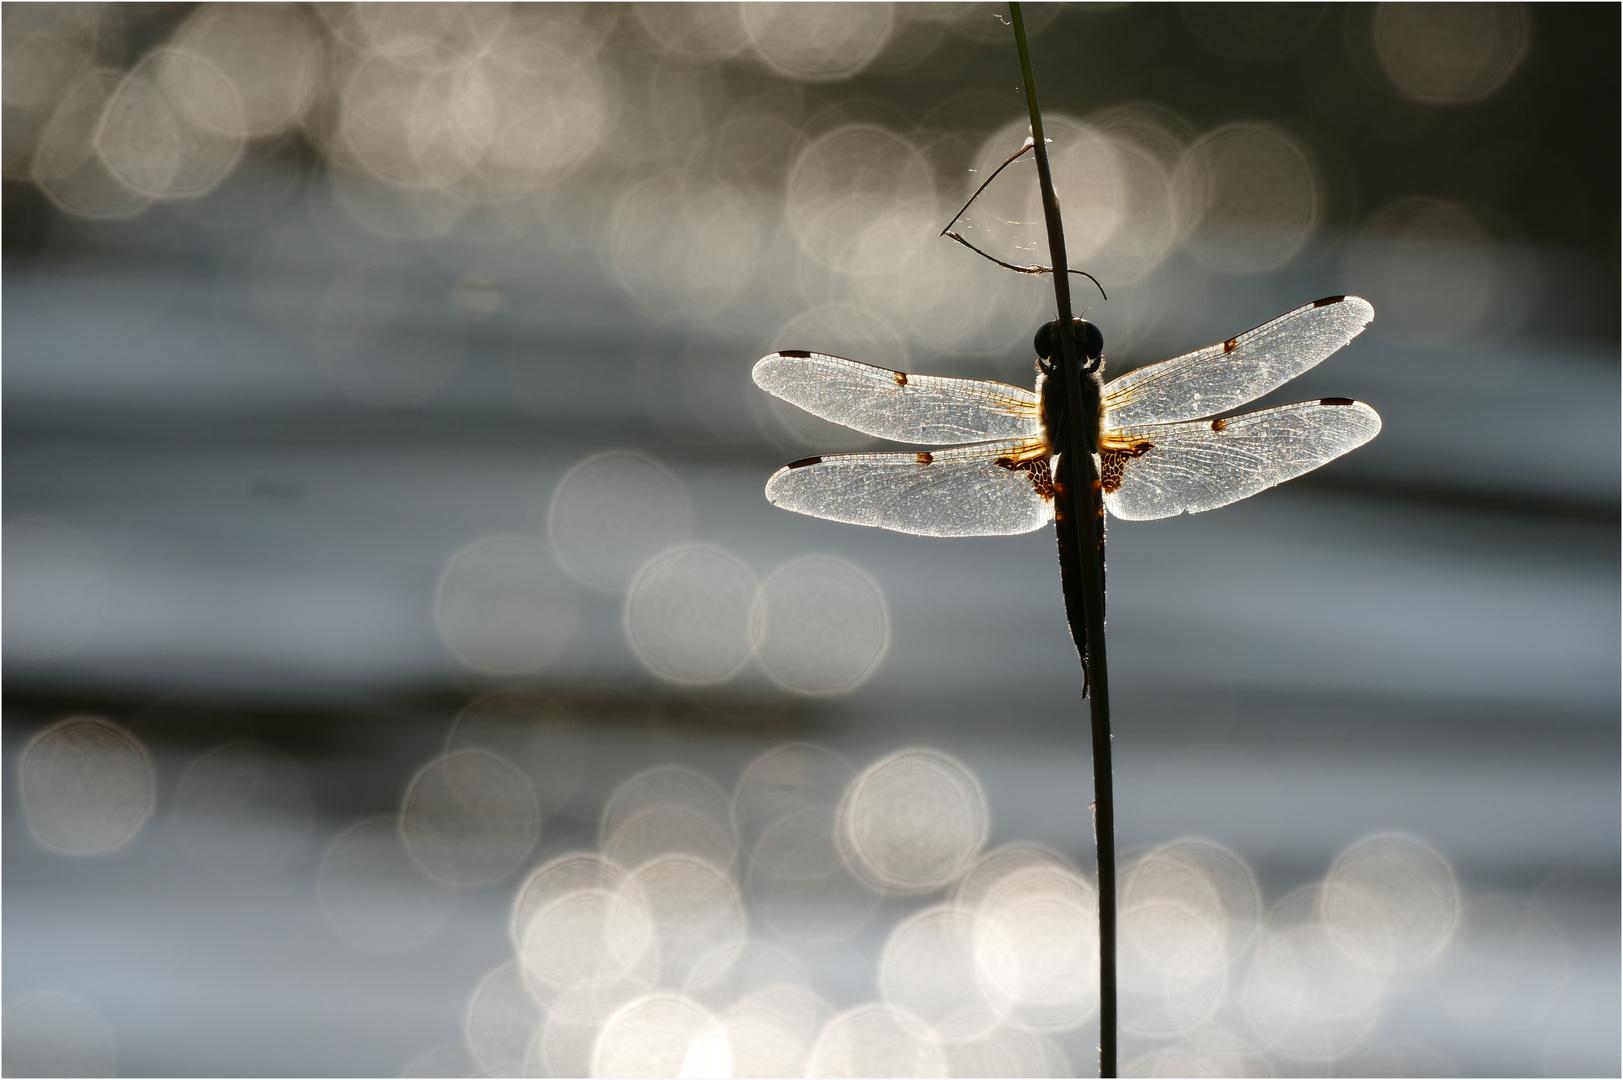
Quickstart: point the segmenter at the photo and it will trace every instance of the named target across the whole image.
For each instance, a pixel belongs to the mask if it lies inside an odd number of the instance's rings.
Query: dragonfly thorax
[[[1045,431],[1054,452],[1063,453],[1069,444],[1070,412],[1060,336],[1061,322],[1057,319],[1041,326],[1034,336],[1033,345],[1038,355],[1039,377],[1037,389]],[[1097,446],[1101,419],[1102,366],[1103,336],[1098,327],[1080,317],[1072,320],[1073,338],[1081,368],[1081,392],[1084,414],[1088,419],[1084,436],[1089,446]]]
[[[1071,445],[1070,431],[1073,414],[1064,364],[1058,355],[1050,357],[1039,357],[1035,391],[1038,397],[1042,427],[1052,453],[1065,454]],[[1078,387],[1084,427],[1083,436],[1087,446],[1098,447],[1103,424],[1103,393],[1102,360],[1097,353],[1081,364]],[[1102,345],[1102,335],[1090,324],[1076,321],[1094,332],[1095,347]],[[1050,323],[1046,328],[1057,334],[1057,323]],[[1050,341],[1057,347],[1057,338]]]

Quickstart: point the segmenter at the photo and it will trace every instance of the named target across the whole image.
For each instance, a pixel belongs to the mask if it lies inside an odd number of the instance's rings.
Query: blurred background
[[[1015,51],[998,5],[10,4],[4,5],[4,1070],[10,1075],[1092,1075],[1096,1034],[1090,765],[1079,669],[1064,623],[1052,534],[943,542],[812,520],[767,505],[764,479],[787,459],[872,443],[768,400],[748,374],[772,348],[819,349],[894,368],[1032,383],[1031,333],[1053,313],[1050,282],[1005,271],[937,235],[971,191],[1027,134]],[[1619,8],[1616,5],[1032,5],[1027,13],[1072,254],[1110,293],[1075,293],[1106,337],[1107,376],[1221,340],[1318,296],[1357,292],[1376,306],[1370,331],[1264,404],[1335,394],[1372,402],[1386,425],[1374,443],[1308,477],[1211,514],[1110,527],[1110,620],[1123,915],[1123,1075],[1617,1075],[1619,1064]],[[1043,261],[1029,172],[1012,167],[971,210],[971,235],[1006,260]]]

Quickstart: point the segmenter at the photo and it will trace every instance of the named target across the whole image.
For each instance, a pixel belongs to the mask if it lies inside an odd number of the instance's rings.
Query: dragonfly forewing
[[[1245,405],[1313,367],[1357,336],[1374,317],[1373,307],[1359,296],[1330,297],[1301,307],[1226,341],[1173,359],[1139,369],[1109,383],[1104,391],[1107,427],[1186,421],[1210,416]]]
[[[1118,518],[1144,521],[1221,507],[1308,472],[1370,441],[1381,429],[1380,417],[1369,405],[1351,400],[1326,398],[1231,417],[1173,424],[1136,425],[1110,431],[1110,442],[1148,448],[1117,462],[1121,470],[1118,488],[1104,495],[1106,507]]]
[[[980,536],[1021,534],[1041,528],[1053,518],[1053,494],[1046,443],[1039,439],[1014,439],[932,451],[830,455],[797,462],[776,471],[767,483],[766,496],[774,505],[820,518],[925,536]]]
[[[939,445],[1034,436],[1041,430],[1038,398],[1033,392],[997,382],[903,373],[820,353],[799,351],[773,353],[759,360],[753,370],[754,382],[771,394],[821,418],[879,438],[928,445]]]

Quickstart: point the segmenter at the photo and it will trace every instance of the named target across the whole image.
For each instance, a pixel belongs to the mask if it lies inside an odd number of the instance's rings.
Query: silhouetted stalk
[[[1084,674],[1090,706],[1094,779],[1094,826],[1098,865],[1100,1036],[1099,1076],[1117,1076],[1116,924],[1117,908],[1112,771],[1104,617],[1103,549],[1104,511],[1096,451],[1098,424],[1090,417],[1083,393],[1083,375],[1073,334],[1069,272],[1053,273],[1069,413],[1069,443],[1060,453],[1071,458],[1071,475],[1077,482],[1055,496],[1075,500],[1070,516],[1075,525],[1084,600],[1083,627],[1074,626],[1076,614],[1067,604],[1074,639],[1085,643]],[[1010,3],[1011,19],[1022,70],[1053,268],[1068,270],[1059,203],[1055,194],[1020,3]]]

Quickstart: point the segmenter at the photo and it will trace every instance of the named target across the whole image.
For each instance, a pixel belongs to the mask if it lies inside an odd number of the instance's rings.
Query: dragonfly
[[[752,378],[763,390],[822,419],[883,439],[933,448],[908,451],[819,455],[791,462],[769,477],[765,496],[776,506],[822,519],[936,537],[1014,535],[1040,529],[1056,517],[1056,486],[1063,491],[1062,453],[1069,444],[1067,406],[1055,321],[1038,330],[1035,389],[994,382],[895,371],[817,352],[780,350],[758,360]],[[1373,439],[1382,425],[1370,405],[1347,398],[1324,398],[1226,416],[1307,371],[1355,338],[1375,316],[1372,305],[1357,296],[1332,296],[1304,305],[1218,344],[1102,381],[1103,339],[1097,327],[1078,318],[1075,338],[1092,369],[1083,399],[1096,414],[1082,418],[1092,436],[1104,507],[1117,519],[1148,520],[1211,510],[1243,499],[1322,466]]]

